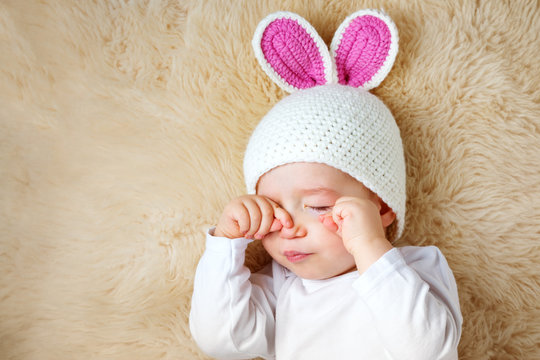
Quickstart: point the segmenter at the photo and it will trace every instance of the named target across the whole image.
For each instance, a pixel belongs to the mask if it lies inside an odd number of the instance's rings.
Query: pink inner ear
[[[303,89],[326,83],[324,70],[324,63],[318,48],[315,42],[307,31],[295,20],[285,19],[277,19],[268,25],[263,34],[261,41],[261,49],[267,61],[278,74],[289,84],[299,89]]]
[[[354,19],[349,25],[345,31],[336,52],[335,58],[338,75],[338,80],[340,84],[345,84],[356,87],[360,87],[370,80],[381,68],[388,56],[391,42],[391,33],[384,21],[374,16],[368,15]]]

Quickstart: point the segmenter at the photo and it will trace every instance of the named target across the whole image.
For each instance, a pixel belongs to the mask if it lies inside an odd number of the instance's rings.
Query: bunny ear
[[[387,75],[393,65],[398,49],[398,35],[396,26],[393,22],[385,13],[374,10],[361,10],[349,16],[340,26],[336,32],[331,44],[331,53],[335,60],[339,83],[362,88],[369,90],[379,85]]]
[[[332,62],[327,46],[312,26],[303,18],[296,14],[288,12],[278,12],[269,15],[260,22],[255,32],[252,44],[257,58],[261,66],[271,79],[283,89],[289,92],[325,84],[336,80]]]

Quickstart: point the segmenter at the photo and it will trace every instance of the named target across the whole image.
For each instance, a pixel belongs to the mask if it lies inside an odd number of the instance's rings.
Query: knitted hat
[[[399,129],[391,113],[382,101],[367,91],[381,83],[392,67],[397,51],[397,31],[395,25],[385,13],[372,10],[362,10],[348,17],[337,30],[331,45],[330,52],[320,37],[307,21],[296,14],[285,12],[272,13],[260,23],[255,33],[253,44],[257,58],[265,71],[279,86],[292,94],[279,101],[261,121],[251,136],[244,158],[244,174],[248,192],[255,193],[258,180],[264,174],[277,166],[297,162],[313,162],[327,164],[348,174],[362,183],[381,198],[396,214],[397,222],[391,229],[389,237],[394,240],[400,237],[404,227],[406,194],[405,189],[405,165],[402,144]]]

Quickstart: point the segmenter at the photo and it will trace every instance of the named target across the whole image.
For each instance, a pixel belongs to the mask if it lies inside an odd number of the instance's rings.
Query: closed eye
[[[331,206],[312,206],[304,205],[304,209],[313,214],[318,215],[326,214],[332,211],[333,207]]]

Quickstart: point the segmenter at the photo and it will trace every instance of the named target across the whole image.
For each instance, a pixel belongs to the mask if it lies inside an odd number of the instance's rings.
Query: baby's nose
[[[292,239],[300,237],[303,237],[307,235],[307,231],[303,225],[302,224],[295,221],[292,227],[288,228],[284,227],[280,230],[280,237],[284,238],[285,239]]]

